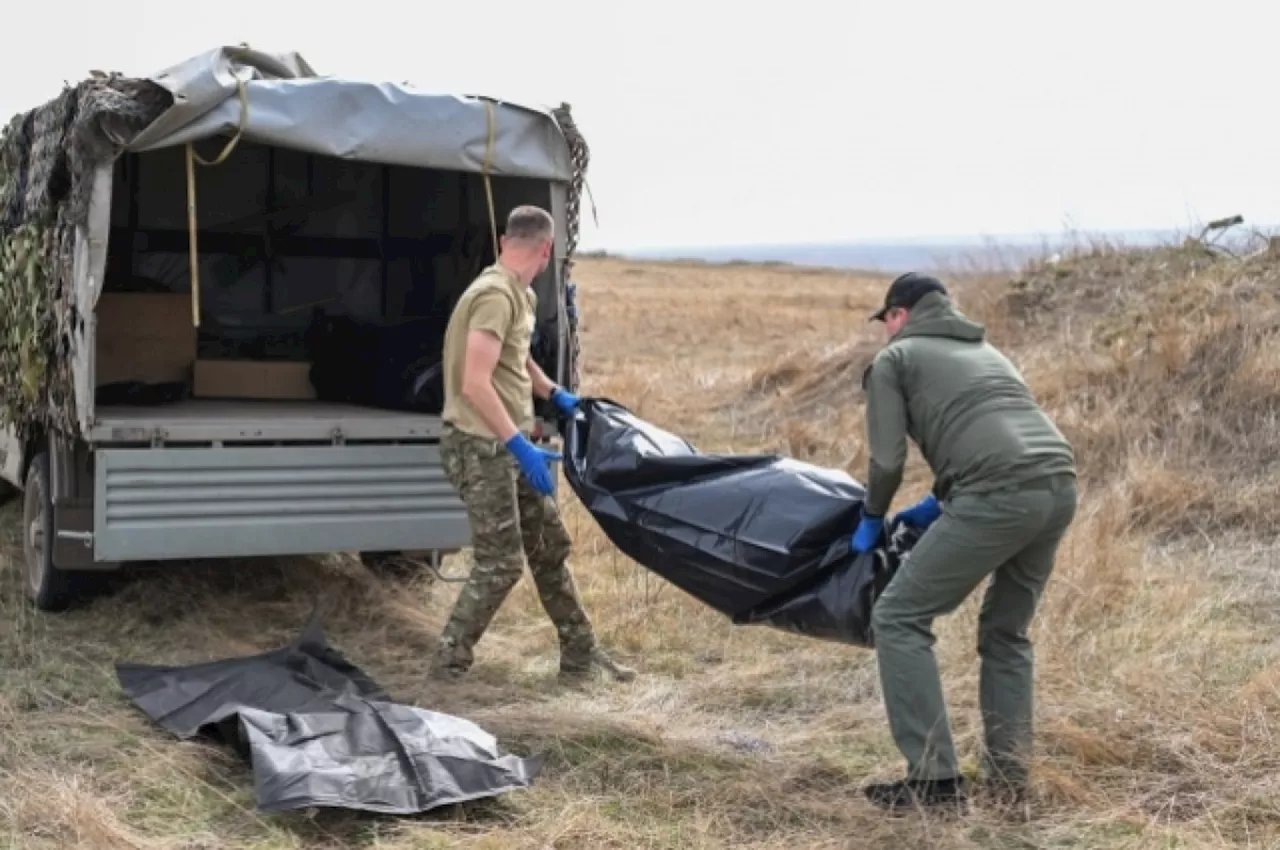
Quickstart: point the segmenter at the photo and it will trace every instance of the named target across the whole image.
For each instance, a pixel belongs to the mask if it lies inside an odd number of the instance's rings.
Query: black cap
[[[870,317],[873,321],[883,321],[889,310],[895,308],[911,309],[925,295],[935,292],[947,295],[947,290],[940,281],[933,277],[911,272],[902,275],[892,282],[886,294],[883,307]]]

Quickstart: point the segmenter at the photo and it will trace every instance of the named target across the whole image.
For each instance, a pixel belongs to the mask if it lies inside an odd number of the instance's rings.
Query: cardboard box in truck
[[[317,397],[310,380],[311,363],[306,362],[211,360],[198,360],[195,365],[194,396],[198,398],[272,400],[311,400]]]
[[[97,307],[97,350],[95,384],[101,386],[118,382],[134,381],[150,384],[190,381],[192,368],[197,356],[197,332],[192,320],[190,294],[120,293],[105,293],[100,296]]]

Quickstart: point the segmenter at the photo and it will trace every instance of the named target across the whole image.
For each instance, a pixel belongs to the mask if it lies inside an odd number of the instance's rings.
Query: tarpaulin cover
[[[611,541],[630,558],[739,624],[764,624],[793,633],[866,647],[872,646],[871,609],[917,535],[904,527],[880,548],[860,557],[852,552],[849,539],[861,516],[865,488],[841,470],[823,468],[777,455],[705,455],[685,440],[644,421],[620,405],[604,399],[584,399],[580,412],[566,424],[564,462],[568,483]]]
[[[296,52],[278,54],[252,49],[225,46],[209,50],[147,77],[174,95],[173,105],[125,145],[131,151],[153,150],[238,132],[247,141],[323,155],[385,164],[480,173],[487,166],[490,174],[568,182],[573,175],[571,151],[550,110],[507,100],[494,101],[491,126],[487,98],[426,92],[408,84],[321,75]]]
[[[393,703],[376,683],[327,645],[318,621],[314,620],[293,644],[264,654],[178,668],[117,663],[117,676],[125,692],[149,717],[180,738],[189,739],[203,732],[219,734],[248,755],[253,767],[257,806],[266,812],[312,807],[339,807],[393,814],[410,814],[530,786],[541,769],[541,760],[500,754],[495,738],[465,719]]]

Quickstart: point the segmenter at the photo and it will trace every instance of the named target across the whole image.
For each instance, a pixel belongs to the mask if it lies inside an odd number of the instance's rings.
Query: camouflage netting
[[[73,273],[75,227],[86,223],[95,169],[115,158],[123,146],[172,105],[170,92],[149,81],[110,76],[95,77],[68,88],[47,104],[13,118],[0,136],[0,424],[15,425],[24,436],[34,428],[54,428],[71,435],[78,433],[71,355],[81,320],[75,293]]]

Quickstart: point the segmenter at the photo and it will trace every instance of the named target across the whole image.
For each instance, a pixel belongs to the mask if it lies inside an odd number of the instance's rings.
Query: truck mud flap
[[[101,561],[138,561],[315,554],[338,552],[455,549],[470,545],[465,507],[443,473],[437,446],[430,445],[363,446],[105,449],[97,453],[95,466],[94,557]]]

